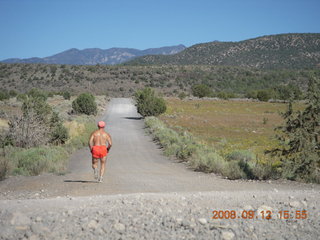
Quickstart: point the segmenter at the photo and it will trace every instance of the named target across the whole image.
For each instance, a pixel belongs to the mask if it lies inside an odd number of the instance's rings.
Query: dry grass
[[[67,121],[66,123],[65,121],[63,125],[67,128],[69,133],[70,139],[72,139],[79,136],[79,135],[85,131],[85,124],[77,122],[78,121]]]
[[[0,118],[0,130],[7,130],[9,128],[8,121],[9,120],[3,119]]]
[[[160,117],[169,127],[181,127],[187,130],[202,141],[208,145],[214,145],[224,156],[236,149],[243,150],[249,150],[253,152],[257,155],[263,154],[264,150],[271,148],[278,144],[274,137],[275,135],[274,128],[282,123],[282,118],[279,113],[286,110],[287,105],[282,103],[251,102],[241,101],[215,100],[181,100],[173,98],[167,98],[167,104],[168,108],[166,113]],[[295,106],[302,109],[302,103]]]

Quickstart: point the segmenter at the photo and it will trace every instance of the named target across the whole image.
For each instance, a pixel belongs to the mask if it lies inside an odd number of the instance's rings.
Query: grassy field
[[[264,157],[264,151],[277,145],[274,128],[283,122],[280,112],[284,112],[288,104],[280,103],[257,102],[245,101],[219,100],[181,100],[174,98],[167,98],[167,111],[159,118],[172,128],[177,129],[181,127],[196,136],[201,142],[214,147],[218,150],[220,154],[224,156],[235,150],[248,150],[256,155],[258,159]],[[303,108],[302,104],[296,104],[294,108]]]

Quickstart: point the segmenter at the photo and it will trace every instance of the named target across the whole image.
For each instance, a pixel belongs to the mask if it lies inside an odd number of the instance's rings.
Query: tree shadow
[[[124,117],[124,119],[133,120],[140,120],[143,118],[141,117]]]
[[[64,180],[64,182],[73,183],[97,183],[97,181],[93,181],[79,180]]]

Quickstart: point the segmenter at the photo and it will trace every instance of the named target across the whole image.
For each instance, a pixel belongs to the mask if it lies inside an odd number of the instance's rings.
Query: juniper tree
[[[135,97],[137,109],[138,113],[139,113],[144,117],[153,116],[157,116],[165,112],[166,110],[166,104],[163,98],[156,95],[155,91],[153,89],[149,88],[144,88],[143,90],[139,90],[135,93]]]
[[[309,83],[309,87],[307,95],[307,101],[305,110],[294,112],[292,108],[292,101],[289,102],[288,109],[283,115],[286,124],[277,128],[280,132],[278,138],[282,144],[281,147],[272,151],[275,154],[279,156],[282,163],[282,169],[283,177],[294,180],[297,179],[307,181],[320,182],[320,141],[319,137],[320,133],[320,81],[318,80],[311,79]]]

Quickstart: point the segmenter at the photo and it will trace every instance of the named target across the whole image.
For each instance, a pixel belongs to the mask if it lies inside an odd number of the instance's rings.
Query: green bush
[[[227,167],[224,168],[222,174],[232,180],[236,179],[247,178],[247,176],[243,170],[242,170],[240,165],[238,161],[230,161],[229,163],[228,161]]]
[[[277,169],[277,168],[272,167],[272,165],[268,163],[263,163],[257,162],[251,167],[252,169],[252,173],[255,179],[264,180],[272,178],[278,178],[280,177],[280,173]]]
[[[71,96],[70,92],[66,91],[65,90],[62,94],[63,98],[66,100],[70,100]]]
[[[51,133],[50,142],[51,143],[55,145],[65,144],[66,142],[69,138],[68,130],[61,124],[63,123],[59,123],[52,129]]]
[[[14,90],[10,90],[9,93],[10,97],[15,97],[19,94]]]
[[[44,121],[42,122],[47,123],[48,118],[51,113],[52,113],[52,109],[48,103],[46,102],[46,98],[42,95],[31,95],[24,100],[21,109],[22,110],[24,117],[25,117],[29,116],[34,113],[39,121]]]
[[[255,99],[257,99],[257,91],[253,90],[249,91],[248,91],[245,96],[248,98]]]
[[[278,86],[275,88],[274,89],[277,98],[283,100],[297,99],[301,99],[302,93],[299,87],[291,84],[287,85],[282,85]]]
[[[188,95],[184,92],[180,92],[178,96],[180,100],[182,100],[186,98],[187,96]]]
[[[155,92],[153,89],[149,88],[145,88],[142,90],[140,90],[135,93],[135,97],[138,114],[139,112],[143,117],[152,116],[157,116],[165,112],[166,110],[166,104],[163,98],[161,97],[156,96]]]
[[[196,147],[197,147],[196,151],[193,157],[190,161],[191,166],[198,170],[206,172],[212,172],[218,174],[222,174],[224,169],[225,169],[226,163],[224,159],[213,149],[209,149],[208,147],[201,145],[198,144]]]
[[[202,84],[198,84],[193,86],[192,87],[192,92],[193,96],[201,98],[206,97],[207,97],[211,96],[212,92],[210,88],[209,87],[209,86]]]
[[[33,98],[35,99],[39,99],[45,101],[47,100],[48,96],[48,94],[42,90],[35,88],[31,89],[27,94],[28,96]]]
[[[265,102],[272,98],[272,95],[271,90],[259,90],[257,93],[257,98],[261,101],[265,101]]]
[[[25,102],[23,101],[27,100],[27,95],[25,94],[18,94],[17,96],[17,100],[21,102]]]
[[[82,93],[72,102],[72,106],[73,110],[77,113],[80,113],[88,115],[96,115],[97,113],[97,105],[95,101],[95,97],[92,94],[88,93]]]
[[[10,96],[7,90],[0,90],[0,101],[2,101],[10,98]]]
[[[234,160],[239,161],[251,161],[255,160],[256,157],[255,156],[253,153],[247,150],[236,150],[226,155],[226,159],[230,161]]]

